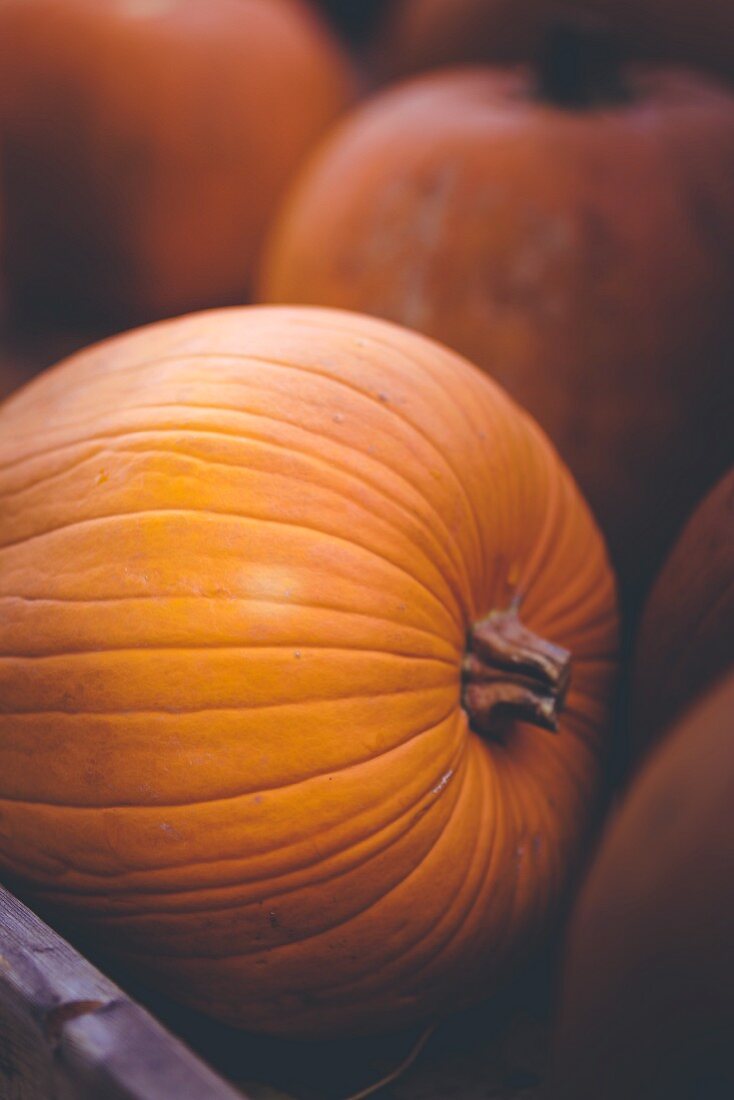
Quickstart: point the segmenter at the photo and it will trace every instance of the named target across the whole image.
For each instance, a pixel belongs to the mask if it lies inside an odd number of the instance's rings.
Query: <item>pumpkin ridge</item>
[[[444,835],[445,831],[456,812],[461,797],[461,783],[469,770],[465,765],[466,758],[463,747],[458,755],[457,770],[454,777],[463,769],[464,774],[455,788],[454,802],[443,826],[430,841],[420,860],[407,868],[404,874],[371,900],[369,904],[352,912],[342,919],[301,937],[277,944],[277,948],[286,949],[322,936],[328,936],[334,931],[347,925],[386,899],[394,890],[399,888],[422,867]],[[262,952],[262,945],[258,944],[249,951],[233,952],[227,948],[223,954],[210,953],[199,955],[186,950],[186,958],[191,960],[235,958],[247,958]],[[410,833],[410,826],[398,837],[392,837],[384,851],[371,852],[367,862],[384,854],[398,839],[402,839]],[[412,816],[414,826],[425,814],[412,807],[405,816]],[[156,949],[155,955],[170,959],[179,957],[179,953]],[[130,957],[145,958],[148,952],[138,949],[125,952]],[[234,904],[231,908],[241,910],[260,903],[254,899],[247,903]],[[349,867],[338,871],[334,878],[345,877],[355,868]],[[129,914],[122,913],[116,918],[118,923],[124,924]],[[427,813],[438,806],[438,802],[434,800],[427,808]],[[308,884],[300,884],[294,889],[299,890],[310,887],[310,879]],[[54,904],[54,894],[46,892],[45,896]],[[282,897],[293,891],[286,891],[272,896]],[[423,793],[422,800],[434,792],[428,791]],[[184,925],[189,914],[183,912]],[[178,915],[166,913],[166,918]],[[444,786],[441,795],[448,789]],[[324,881],[334,881],[330,878]]]
[[[250,888],[259,890],[263,884],[272,882],[273,878],[257,877],[245,880],[239,874],[230,881],[197,886],[195,890],[176,887],[145,890],[144,885],[137,880],[134,887],[119,886],[119,874],[114,883],[106,883],[103,893],[88,892],[63,884],[54,884],[53,892],[46,890],[38,894],[48,901],[62,897],[73,898],[75,904],[109,903],[111,898],[117,902],[124,902],[128,893],[140,894],[159,902],[163,899],[175,900],[180,895],[197,898],[198,904],[192,908],[180,908],[176,901],[176,907],[157,910],[124,908],[118,911],[104,910],[105,921],[123,921],[128,918],[152,916],[176,917],[194,915],[206,907],[206,912],[224,912],[241,908],[244,901],[237,899],[217,903],[207,899],[205,895],[236,889]],[[381,846],[368,852],[363,859],[317,879],[308,878],[308,884],[329,882],[343,874],[360,868],[373,858],[383,854],[399,839],[405,837],[424,815],[416,812],[428,795],[423,790],[414,803],[386,822],[378,834],[389,833],[392,828],[404,821],[406,826],[396,835],[389,835]],[[330,852],[316,861],[297,864],[287,871],[279,872],[274,878],[281,879],[308,872],[321,863],[342,858],[351,850],[367,842],[363,841]],[[224,857],[214,861],[193,861],[185,867],[238,863],[243,863],[243,857]],[[305,885],[300,883],[295,887],[276,889],[268,886],[268,896],[281,897]],[[133,872],[137,875],[158,873],[168,867],[157,867]],[[460,745],[453,761],[454,769],[464,750]],[[95,878],[95,871],[88,870],[84,874]],[[245,904],[255,899],[253,895]],[[97,874],[99,878],[110,878]]]
[[[208,518],[219,517],[251,523],[281,526],[316,534],[323,538],[346,544],[352,548],[363,552],[404,575],[421,588],[435,601],[460,630],[462,627],[461,620],[446,603],[422,581],[394,562],[365,546],[348,539],[305,524],[271,518],[254,518],[245,514],[201,508],[159,507],[129,512],[118,512],[78,520],[16,540],[0,545],[0,553],[7,550],[15,550],[32,542],[76,529],[104,523],[108,521],[128,520],[134,517],[151,516],[155,517],[174,515],[178,517],[190,515],[204,516]]]
[[[0,714],[4,717],[19,717],[25,715],[57,714],[62,715],[112,715],[117,716],[133,714],[142,715],[181,715],[225,713],[241,713],[242,707],[238,706],[219,707],[209,706],[184,709],[180,708],[141,709],[131,708],[108,710],[67,710],[56,708],[36,708],[26,711],[1,710]],[[318,702],[343,701],[358,699],[389,698],[398,695],[421,694],[426,688],[407,688],[386,692],[363,694],[359,693],[341,696],[317,696],[292,702],[269,704],[268,703],[249,705],[247,710],[282,709],[308,705]]]
[[[476,882],[469,901],[461,897],[460,892],[453,896],[448,897],[447,905],[429,928],[421,930],[421,941],[437,930],[448,917],[455,905],[463,911],[457,924],[450,928],[445,938],[435,945],[432,954],[416,966],[401,970],[401,977],[414,979],[433,964],[450,946],[453,941],[460,937],[466,925],[474,914],[490,876],[491,868],[498,852],[496,824],[499,816],[497,809],[499,800],[485,798],[481,800],[480,814],[476,835],[490,838],[484,854],[485,873],[472,876],[471,871],[475,864],[481,846],[476,844],[469,859],[465,881],[474,877]],[[495,827],[490,833],[485,827],[490,806],[496,811],[493,818]],[[331,985],[324,988],[331,990],[352,988],[352,983],[343,983],[339,985]],[[410,948],[395,956],[384,960],[384,966],[395,958],[408,956]],[[419,946],[420,940],[413,947]]]
[[[371,393],[343,378],[337,378],[325,371],[287,363],[261,359],[262,362],[285,366],[332,381],[347,388],[381,408],[387,411],[422,439],[439,458],[450,472],[452,480],[458,488],[459,494],[464,500],[474,528],[474,534],[477,541],[477,547],[481,549],[481,529],[474,505],[456,469],[450,459],[445,455],[436,442],[425,431],[397,408],[394,402],[380,400],[380,396]],[[453,394],[444,391],[444,396],[452,401],[457,410],[462,411]],[[396,352],[402,359],[406,359],[405,353]],[[433,383],[433,379],[429,374],[428,377]],[[379,345],[379,340],[373,341]]]
[[[459,779],[459,783],[455,784],[455,801],[442,830],[438,833],[421,859],[416,863],[409,867],[405,875],[390,885],[386,891],[375,898],[366,906],[344,919],[327,926],[314,933],[276,945],[272,950],[276,951],[290,948],[332,932],[348,924],[357,917],[361,917],[383,901],[395,890],[404,885],[407,880],[417,873],[431,856],[457,811],[463,786],[471,770],[468,764],[468,756],[463,751],[452,779]],[[242,952],[234,952],[227,950],[225,955],[207,954],[200,955],[187,951],[186,958],[195,961],[216,958],[246,958],[259,952],[263,949],[259,945],[250,951]],[[146,957],[144,952],[125,952],[130,956]],[[170,958],[177,956],[169,956],[158,950],[154,953],[159,957]]]
[[[512,769],[507,766],[498,768],[496,746],[473,734],[476,748],[480,772],[484,777],[484,787],[491,778],[494,796],[492,800],[485,798],[486,803],[491,801],[495,808],[495,820],[501,820],[500,806],[513,825],[503,836],[503,845],[496,840],[487,857],[486,877],[480,880],[481,887],[475,899],[472,910],[478,905],[487,886],[493,860],[501,858],[504,852],[516,842],[509,840],[510,834],[516,836],[523,831],[517,827],[517,800],[514,786],[511,781]],[[505,903],[505,918],[502,930],[497,937],[498,947],[503,946],[503,937],[511,931],[513,923],[512,914],[515,895]],[[516,893],[517,885],[517,874],[512,882]],[[516,861],[513,865],[517,873],[519,866]],[[472,914],[467,912],[465,925]]]
[[[400,620],[377,616],[361,611],[351,611],[339,606],[322,603],[306,603],[289,599],[285,600],[267,599],[252,599],[248,597],[214,596],[203,594],[192,594],[187,597],[177,597],[151,595],[91,598],[82,599],[71,597],[41,597],[6,595],[0,595],[0,606],[5,600],[11,603],[46,604],[69,604],[82,606],[89,605],[128,602],[153,603],[177,599],[217,602],[228,604],[239,603],[250,605],[262,604],[303,609],[325,610],[338,615],[361,618],[367,618],[373,621],[392,625],[405,626]],[[435,641],[446,641],[440,635],[417,626],[410,625],[406,629],[423,635]],[[461,656],[457,648],[457,662]]]
[[[496,842],[496,828],[491,834],[484,828],[486,815],[490,806],[497,807],[499,799],[480,798],[480,815],[476,832],[477,837],[492,836],[483,857],[487,868],[485,875],[471,875],[481,846],[475,845],[468,862],[464,881],[476,880],[469,900],[462,897],[460,889],[453,895],[449,894],[445,906],[431,925],[420,930],[420,938],[410,947],[382,958],[382,964],[385,968],[398,959],[407,960],[411,951],[424,946],[425,941],[448,919],[455,907],[461,911],[460,919],[447,930],[446,934],[433,945],[431,953],[415,965],[400,968],[400,980],[414,979],[432,966],[447,950],[455,939],[460,936],[475,910],[490,879],[487,876],[499,847]],[[320,991],[357,992],[363,984],[365,977],[369,982],[373,976],[368,970],[361,975],[347,982],[319,986]],[[480,753],[477,764],[477,776],[481,775]],[[498,814],[495,814],[494,821],[498,821]],[[508,919],[508,925],[512,926],[512,921]],[[445,828],[450,824],[447,820]]]
[[[178,448],[174,450],[160,450],[152,448],[128,450],[116,448],[107,452],[110,456],[129,455],[144,458],[159,455],[164,458],[175,458],[194,465],[248,472],[252,470],[315,488],[339,501],[346,501],[380,525],[384,525],[410,543],[429,566],[433,566],[455,599],[458,607],[464,610],[467,605],[466,593],[462,592],[462,581],[468,589],[470,583],[467,576],[452,578],[451,571],[458,564],[450,555],[449,549],[438,538],[436,534],[418,513],[409,510],[406,505],[388,496],[350,471],[337,468],[340,475],[359,487],[366,487],[377,496],[382,498],[420,528],[429,546],[424,546],[403,528],[398,527],[394,519],[378,512],[346,491],[325,483],[312,481],[305,470],[303,476],[290,472],[286,473],[270,470],[265,466],[256,466],[193,455]],[[295,450],[286,444],[277,444],[241,435],[242,443],[260,444],[265,452],[270,449],[303,458],[318,468],[329,468],[329,463],[305,452]],[[441,562],[435,562],[428,552],[429,547],[434,555],[440,556]],[[262,518],[249,513],[247,518],[258,521]],[[422,497],[429,509],[431,503]],[[0,495],[0,500],[8,498]]]
[[[205,653],[218,650],[247,652],[254,651],[292,651],[295,646],[304,655],[315,652],[326,654],[331,653],[357,653],[367,655],[378,655],[399,660],[428,661],[448,666],[455,670],[459,661],[434,655],[409,653],[394,650],[364,646],[343,646],[302,644],[296,641],[277,643],[267,641],[260,645],[253,643],[243,645],[236,642],[214,642],[198,645],[185,643],[173,644],[109,645],[79,649],[70,647],[61,652],[38,652],[30,654],[19,654],[0,652],[0,661],[8,661],[13,663],[51,661],[105,654],[137,653],[141,648],[147,653],[180,652]]]
[[[364,758],[352,761],[341,767],[331,767],[322,772],[306,774],[291,782],[265,788],[248,788],[242,792],[200,800],[186,800],[168,803],[153,802],[143,803],[102,803],[98,804],[88,803],[80,804],[53,802],[45,800],[29,800],[0,794],[0,803],[6,802],[18,805],[43,806],[80,813],[94,814],[98,810],[137,811],[143,809],[164,811],[170,809],[212,805],[218,803],[239,801],[282,790],[343,772],[383,758],[404,748],[425,735],[434,731],[449,720],[457,707],[454,703],[444,717],[428,726],[411,733],[403,740],[378,753],[372,752]],[[41,713],[83,714],[107,713],[103,712],[35,711],[22,713],[36,714]],[[0,716],[14,717],[13,712],[1,711]],[[148,712],[117,711],[116,714]],[[294,706],[300,704],[288,703],[282,706]],[[319,700],[304,700],[310,703]],[[215,708],[206,708],[207,713]],[[401,692],[386,694],[403,694]]]
[[[505,436],[498,429],[499,425],[506,428],[511,412],[523,425],[527,445],[532,437],[532,445],[527,447],[528,452],[532,451],[539,464],[542,455],[546,458],[554,452],[546,434],[521,406],[488,375],[483,373],[476,380],[480,386],[491,393],[496,403],[493,442],[493,456],[497,466],[502,468],[503,476],[508,477],[512,463],[508,456]],[[535,546],[528,558],[531,562],[534,554],[539,553],[540,560],[536,568],[541,573],[543,564],[542,540],[546,535],[550,544],[555,540],[554,525],[557,521],[560,492],[570,487],[570,475],[562,462],[559,467],[554,466],[551,484],[555,491],[549,495],[546,483],[546,500],[542,526],[536,534]],[[468,432],[479,435],[481,443],[485,443],[489,434],[488,424],[484,422],[481,428],[473,422],[474,406],[471,402],[465,407],[461,399],[462,395],[444,387],[442,377],[437,375],[426,362],[424,369],[447,399],[451,400],[466,422]],[[409,362],[406,354],[387,341],[379,339],[375,341],[389,351],[400,354]],[[481,547],[483,542],[479,520],[472,500],[471,505]],[[467,367],[468,361],[460,354],[448,349],[453,359]],[[485,567],[486,555],[481,551],[480,560]],[[423,365],[422,357],[416,354],[415,359]],[[481,590],[485,588],[486,577],[482,578]],[[529,562],[524,562],[522,570],[527,570]],[[533,582],[530,578],[525,585],[527,589]],[[498,472],[497,480],[501,480]]]
[[[456,392],[444,386],[435,372],[429,369],[417,353],[414,358],[409,358],[403,348],[377,336],[369,338],[379,347],[405,361],[409,369],[414,369],[416,362],[420,365],[423,373],[453,406],[466,422],[468,430],[473,431],[474,426],[468,416],[464,407],[457,399]],[[458,473],[450,461],[431,440],[421,430],[419,434],[429,442],[450,469],[454,480],[458,483],[472,522],[479,563],[483,562],[482,547],[481,526],[475,506]],[[494,411],[504,420],[508,411],[512,408],[513,404],[500,388],[484,376],[480,376],[476,380],[490,390],[497,401],[499,409]],[[462,356],[451,352],[456,361],[460,362],[464,371],[470,366]],[[397,417],[411,426],[411,422],[401,415],[392,404],[391,408]]]
[[[36,650],[32,652],[16,653],[0,650],[0,660],[32,660],[113,652],[134,652],[140,647],[153,652],[163,651],[194,650],[203,652],[219,649],[289,649],[298,648],[300,652],[331,650],[338,652],[363,652],[415,659],[431,659],[456,667],[460,659],[460,651],[454,646],[452,657],[365,646],[327,646],[293,640],[288,642],[270,642],[242,644],[236,641],[207,642],[196,645],[185,642],[144,642],[137,646],[126,643],[75,648],[73,643],[60,650]],[[364,612],[349,612],[342,608],[331,608],[323,604],[306,604],[288,599],[282,601],[241,599],[236,601],[231,597],[210,597],[201,596],[193,598],[219,600],[229,605],[234,601],[250,606],[254,604],[325,611],[338,615],[368,619],[372,622],[380,622],[400,627],[407,632],[417,633],[432,640],[447,644],[440,636],[418,627],[406,627],[399,620],[374,617]],[[79,605],[114,601],[64,601],[51,599],[26,601],[36,603],[75,603]],[[171,597],[152,597],[136,597],[140,603],[167,600]],[[24,597],[0,596],[0,607],[4,599],[14,603],[24,602]]]
[[[421,490],[397,471],[375,456],[359,450],[339,440],[328,437],[328,442],[353,453],[385,469],[407,486],[411,493],[420,497],[427,509],[439,522],[440,528],[447,538],[445,543],[439,538],[438,529],[434,532],[423,516],[415,512],[410,513],[413,519],[418,519],[430,537],[434,538],[450,561],[450,551],[455,549],[455,542],[439,513]],[[137,449],[115,447],[108,450],[101,447],[97,451],[90,452],[81,459],[45,478],[24,484],[8,493],[0,493],[0,501],[10,499],[42,485],[47,485],[57,478],[63,476],[96,457],[106,454],[114,455],[139,453]],[[147,435],[170,434],[174,429],[157,428],[137,431],[133,430],[75,441],[47,451],[26,456],[13,465],[17,465],[51,455],[67,448],[81,446],[105,439],[119,439]],[[225,436],[259,443],[259,437],[245,436],[240,432],[228,433],[203,429],[188,429],[187,437]],[[187,452],[161,449],[147,449],[148,454],[182,454],[195,461],[219,465],[230,465],[234,468],[239,468],[238,464],[215,462]],[[379,487],[374,481],[365,479],[365,484],[376,492],[380,493],[396,507],[408,512],[407,505],[396,496]],[[460,550],[459,556],[453,564],[459,568],[464,583],[469,584],[467,565]],[[292,422],[242,410],[240,414],[287,425]],[[285,449],[311,458],[311,453],[283,444],[272,443],[267,439],[268,445]],[[345,476],[358,478],[347,466],[334,464]],[[326,438],[313,431],[308,431],[316,438]]]
[[[166,455],[170,454],[176,456],[180,455],[187,460],[195,462],[205,462],[210,466],[217,466],[247,469],[246,464],[226,463],[209,459],[204,460],[198,456],[176,450],[172,451],[158,450],[151,449],[144,452],[135,449],[129,451],[118,448],[114,448],[109,452],[113,455],[124,454],[152,454],[159,453],[162,455]],[[461,593],[461,582],[457,579],[452,581],[449,574],[443,569],[439,567],[438,572],[442,577],[446,585],[448,590],[452,592],[459,605],[464,605],[466,599],[465,595]],[[435,539],[437,544],[441,550],[442,556],[445,552],[447,562],[454,566],[457,564],[448,553],[444,544],[425,522],[423,517],[414,512],[410,514],[413,520],[418,519],[423,530],[424,528],[430,540]],[[420,495],[421,499],[432,514],[437,515],[436,511],[429,500],[424,496],[418,488],[411,486],[412,491]],[[132,431],[126,431],[123,435],[145,434],[163,434],[169,429],[161,429],[148,429],[144,432],[136,433]],[[8,498],[25,491],[30,491],[37,483],[32,483],[32,486],[25,486],[21,489],[11,494],[0,494],[0,500]],[[384,494],[396,507],[408,513],[408,509],[402,502],[391,496]],[[271,446],[278,449],[291,450],[285,445],[271,444],[268,440],[264,445]],[[221,434],[195,430],[190,432],[190,435]],[[74,463],[70,469],[74,468],[88,460],[91,461],[93,455],[90,455],[81,460],[79,464]],[[243,436],[238,432],[232,434],[235,439],[242,439],[245,443],[249,437]],[[344,470],[344,475],[358,481],[358,479],[350,470]],[[324,491],[333,492],[335,496],[341,497],[342,495],[328,486],[324,487]],[[462,557],[460,561],[462,572],[467,569]],[[86,441],[76,441],[69,446],[83,445]],[[391,525],[389,520],[384,520],[384,517],[377,516],[378,519]],[[53,476],[64,476],[64,472],[60,471]],[[421,553],[425,555],[425,551],[414,543]],[[32,461],[35,456],[30,456],[25,460]],[[469,584],[468,578],[464,578],[464,583]],[[370,482],[365,483],[371,488],[373,487]],[[254,520],[258,517],[246,517]],[[364,509],[370,514],[372,514],[368,509]],[[9,543],[5,546],[11,546],[13,543]],[[253,442],[259,442],[259,440],[253,440]],[[407,481],[406,484],[411,485]],[[446,532],[448,536],[448,528]],[[0,550],[4,548],[0,546]]]

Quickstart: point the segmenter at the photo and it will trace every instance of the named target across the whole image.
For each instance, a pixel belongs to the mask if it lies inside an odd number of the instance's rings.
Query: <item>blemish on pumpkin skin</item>
[[[271,909],[268,914],[268,919],[270,924],[273,929],[276,929],[280,927],[280,922],[275,911]]]
[[[101,470],[96,479],[96,484],[101,485],[109,480],[109,475],[105,470]]]
[[[437,785],[432,789],[431,794],[436,795],[440,794],[446,788],[448,784],[454,776],[454,770],[450,768],[442,777]]]

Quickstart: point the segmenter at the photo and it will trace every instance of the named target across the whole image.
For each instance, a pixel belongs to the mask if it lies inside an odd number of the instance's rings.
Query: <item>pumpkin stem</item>
[[[574,20],[567,22],[554,22],[546,30],[537,65],[538,93],[542,100],[566,109],[585,109],[604,104],[622,103],[630,98],[629,90],[623,79],[619,43],[606,26],[589,21]]]
[[[516,600],[507,610],[492,612],[472,628],[462,671],[462,703],[469,716],[472,728],[480,734],[495,735],[503,712],[509,717],[529,722],[541,728],[555,732],[570,680],[571,656],[568,651],[535,635],[522,624],[519,615],[519,606]]]

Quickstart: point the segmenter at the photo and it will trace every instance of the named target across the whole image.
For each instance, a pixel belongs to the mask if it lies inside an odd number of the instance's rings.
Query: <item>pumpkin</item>
[[[552,922],[592,814],[607,735],[617,635],[614,584],[601,537],[567,471],[535,424],[492,382],[450,351],[386,323],[334,311],[247,308],[211,312],[143,329],[81,353],[25,388],[0,411],[0,866],[32,898],[180,999],[234,1025],[287,1035],[367,1032],[430,1017],[492,989]]]
[[[636,651],[633,687],[631,728],[638,752],[648,747],[734,660],[734,471],[733,467],[698,507],[684,528],[650,594],[641,623]]]
[[[698,704],[648,762],[611,825],[580,897],[570,929],[556,1044],[553,1100],[694,1100],[722,1100],[734,1091],[730,1025],[734,1016],[734,958],[731,935],[734,918],[734,830],[731,812],[734,781],[734,675],[730,673],[724,683]]]
[[[705,490],[732,459],[734,231],[734,97],[705,78],[667,71],[617,70],[602,36],[586,39],[597,64],[585,67],[584,39],[560,31],[538,70],[498,71],[483,69],[423,76],[378,96],[341,124],[311,159],[291,190],[267,246],[258,296],[264,301],[332,306],[366,312],[411,326],[456,349],[495,377],[540,421],[568,463],[604,528],[631,602],[649,581],[680,525]]]
[[[122,321],[155,318],[202,306],[242,302],[246,297],[265,224],[286,181],[305,152],[349,100],[352,83],[346,62],[313,11],[295,0],[5,0],[0,5],[0,135],[4,148],[3,181],[7,206],[7,270],[16,310],[25,313]]]
[[[375,46],[379,67],[391,74],[404,74],[454,63],[525,61],[536,57],[548,28],[559,21],[592,19],[614,32],[629,57],[689,63],[725,76],[734,76],[734,6],[727,0],[601,0],[398,0],[389,7]]]

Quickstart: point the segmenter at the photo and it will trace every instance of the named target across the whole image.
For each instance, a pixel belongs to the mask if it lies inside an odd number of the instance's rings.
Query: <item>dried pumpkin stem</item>
[[[551,731],[557,731],[559,713],[563,706],[570,679],[571,656],[568,651],[539,637],[525,627],[520,620],[518,606],[514,603],[508,610],[492,612],[472,628],[462,672],[463,686],[462,701],[473,729],[484,735],[496,735],[499,721],[503,716],[522,720]]]
[[[629,90],[623,79],[619,45],[607,27],[580,18],[577,20],[553,23],[546,31],[537,66],[539,95],[542,100],[561,107],[578,110],[608,104],[622,103],[630,99]]]

